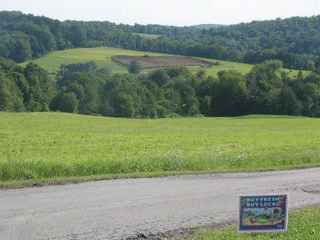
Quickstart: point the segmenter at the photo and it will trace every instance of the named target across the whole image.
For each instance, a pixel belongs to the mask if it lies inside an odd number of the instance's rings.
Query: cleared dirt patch
[[[164,67],[179,66],[183,65],[188,66],[196,66],[209,67],[215,64],[212,63],[204,60],[196,59],[190,57],[180,56],[146,56],[148,55],[142,56],[137,56],[119,55],[115,55],[111,57],[114,61],[115,61],[123,65],[127,65],[128,66],[133,60],[138,61],[139,64],[142,69],[147,68],[159,68]]]

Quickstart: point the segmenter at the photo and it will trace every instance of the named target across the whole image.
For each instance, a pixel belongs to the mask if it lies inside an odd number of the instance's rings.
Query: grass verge
[[[295,167],[284,168],[274,169],[262,169],[240,170],[232,171],[228,170],[224,171],[200,171],[180,172],[176,171],[162,172],[142,172],[122,174],[110,174],[98,175],[82,176],[60,177],[21,180],[16,180],[0,181],[0,189],[14,189],[34,187],[38,187],[56,185],[74,184],[79,183],[94,181],[110,180],[117,179],[150,178],[162,177],[188,175],[218,174],[228,173],[232,173],[247,172],[247,173],[254,172],[261,172],[283,170],[289,170],[311,168],[307,166],[297,166]],[[320,167],[320,163],[319,165],[310,167]]]
[[[243,233],[241,234],[237,232],[237,225],[235,224],[228,225],[224,227],[212,230],[199,230],[196,234],[191,237],[187,237],[186,240],[246,240],[257,239],[262,240],[279,239],[302,240],[306,239],[315,240],[320,239],[320,205],[315,207],[307,208],[305,209],[293,210],[289,212],[289,216],[288,231],[281,233]]]

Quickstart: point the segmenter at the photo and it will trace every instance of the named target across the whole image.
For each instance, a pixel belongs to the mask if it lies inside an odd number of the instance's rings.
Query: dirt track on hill
[[[238,214],[239,194],[289,193],[289,209],[304,207],[320,203],[320,167],[312,169],[255,173],[242,173],[220,174],[194,175],[146,179],[132,179],[114,180],[55,186],[14,190],[0,190],[0,239],[35,239],[163,239],[185,233],[191,233],[195,227],[218,225],[222,223],[236,221]]]

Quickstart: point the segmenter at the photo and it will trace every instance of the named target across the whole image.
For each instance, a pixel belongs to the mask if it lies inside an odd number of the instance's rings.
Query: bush
[[[136,74],[140,73],[141,69],[141,67],[137,60],[132,60],[134,61],[131,61],[128,68],[128,72],[131,73]]]

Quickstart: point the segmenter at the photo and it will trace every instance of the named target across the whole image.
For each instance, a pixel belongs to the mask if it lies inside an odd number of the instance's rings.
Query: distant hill
[[[76,21],[66,21],[62,22],[48,18],[24,14],[20,12],[13,12],[1,11],[0,16],[0,57],[9,58],[17,62],[22,62],[40,57],[51,51],[75,48],[110,47],[161,53],[199,57],[256,64],[268,60],[281,60],[285,68],[292,68],[302,70],[314,70],[320,67],[320,16],[306,17],[297,17],[267,21],[256,21],[227,26],[211,24],[202,24],[189,27],[166,26],[153,24],[145,25],[136,24],[132,25],[117,24],[106,21],[102,22],[94,21],[90,22]]]
[[[107,67],[113,74],[120,73],[127,73],[128,71],[127,67],[123,66],[112,60],[112,56],[116,55],[139,56],[175,56],[172,55],[156,53],[141,51],[134,51],[125,49],[113,48],[102,47],[98,48],[89,48],[69,49],[62,51],[53,51],[46,55],[31,61],[38,65],[46,70],[53,75],[54,75],[59,71],[61,63],[65,65],[72,64],[90,62],[95,62],[99,67],[103,68]],[[252,69],[253,65],[231,62],[223,61],[219,61],[220,65],[216,65],[217,60],[208,60],[215,64],[211,68],[205,69],[200,66],[194,66],[189,68],[196,72],[199,70],[206,70],[206,76],[211,75],[218,77],[218,72],[221,71],[235,70],[245,75]],[[18,65],[23,66],[21,67],[26,67],[30,61],[22,63]],[[297,71],[292,71],[292,76],[297,75]],[[152,71],[152,69],[146,69],[142,72],[147,72]]]
[[[191,27],[201,29],[205,29],[207,30],[213,28],[218,28],[226,26],[227,25],[215,24],[201,24],[197,25],[189,26]]]

